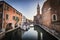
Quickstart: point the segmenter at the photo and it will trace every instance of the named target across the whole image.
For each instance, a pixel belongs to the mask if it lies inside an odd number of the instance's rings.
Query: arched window
[[[58,15],[54,14],[52,16],[52,21],[57,21],[57,16]]]

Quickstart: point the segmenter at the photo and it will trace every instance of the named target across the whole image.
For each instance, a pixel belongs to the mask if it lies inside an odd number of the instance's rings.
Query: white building
[[[26,22],[26,18],[23,14],[22,16],[22,20],[21,27],[22,29],[26,29],[25,22]]]

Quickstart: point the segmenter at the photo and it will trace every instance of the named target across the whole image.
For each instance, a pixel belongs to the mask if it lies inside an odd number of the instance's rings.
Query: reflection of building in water
[[[31,28],[22,35],[22,40],[38,40],[38,35],[37,31],[34,30],[34,27]]]
[[[34,16],[34,23],[36,24],[40,24],[41,23],[41,19],[40,8],[39,3],[37,6],[37,14],[38,15]]]

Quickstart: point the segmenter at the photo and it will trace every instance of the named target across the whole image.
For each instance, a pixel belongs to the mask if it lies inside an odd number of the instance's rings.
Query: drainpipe
[[[5,17],[4,10],[4,2],[3,4],[3,10],[2,15],[3,13],[2,18],[2,31],[5,32],[5,20],[4,15]]]

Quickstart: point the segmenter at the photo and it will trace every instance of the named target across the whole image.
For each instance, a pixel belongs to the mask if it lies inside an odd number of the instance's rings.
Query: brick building
[[[35,17],[34,15],[34,24],[41,24],[41,19],[40,8],[39,3],[37,6],[37,13]]]
[[[0,30],[3,29],[9,28],[8,27],[10,24],[14,29],[15,27],[16,23],[18,27],[20,24],[21,26],[22,17],[22,13],[21,13],[14,8],[10,5],[4,1],[0,1]]]
[[[42,8],[42,24],[46,26],[51,29],[53,29],[58,32],[60,33],[60,0],[47,0],[44,4]]]

